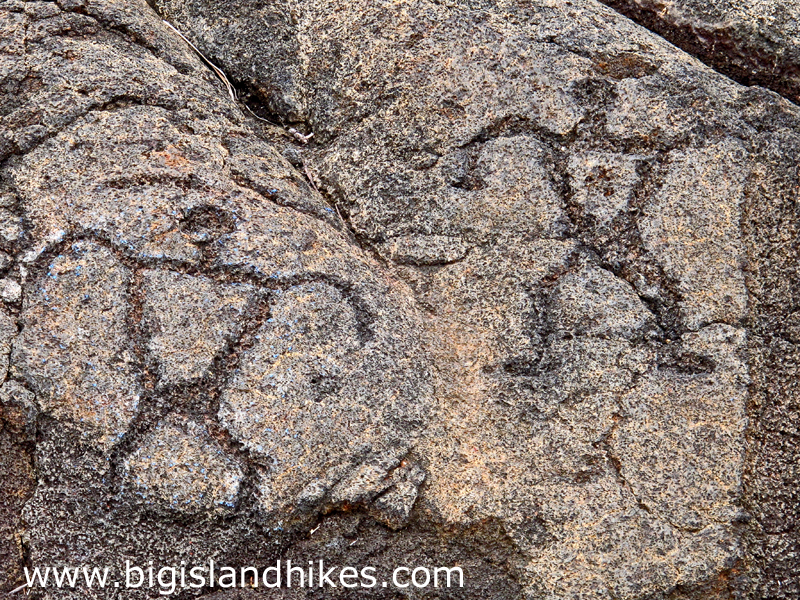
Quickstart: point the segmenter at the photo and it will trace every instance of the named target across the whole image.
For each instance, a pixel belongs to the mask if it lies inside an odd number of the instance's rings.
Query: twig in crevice
[[[292,135],[294,138],[304,144],[307,144],[309,140],[313,137],[314,133],[313,132],[307,135],[303,134],[294,128],[289,128],[288,133]]]
[[[237,95],[235,89],[228,79],[224,72],[209,59],[183,34],[179,30],[166,20],[162,20],[165,24],[182,38],[197,54],[212,70],[215,74],[226,87],[230,97],[235,103],[237,100]]]
[[[7,593],[7,595],[15,594],[17,592],[29,587],[29,583],[26,583],[22,585]],[[27,589],[26,591],[26,596],[27,594]]]
[[[319,194],[321,194],[317,186],[312,177],[307,165],[305,161],[303,161],[303,166],[304,172],[307,178],[311,184],[314,190]]]
[[[168,21],[162,20],[167,26],[184,40],[225,86],[231,99],[235,102],[239,101],[250,114],[257,119],[277,127],[282,127],[281,125],[258,115],[254,112],[246,102],[240,100],[235,87],[233,86],[223,70],[216,65],[199,50],[184,34]],[[314,134],[313,132],[307,135],[303,134],[294,128],[288,128],[286,131],[295,139],[306,145]]]
[[[259,120],[267,123],[277,127],[282,127],[279,124],[258,115],[243,101],[242,104],[252,116]]]

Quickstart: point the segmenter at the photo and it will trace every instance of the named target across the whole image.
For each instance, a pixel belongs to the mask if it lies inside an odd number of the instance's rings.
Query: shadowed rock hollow
[[[397,565],[460,565],[465,574],[464,598],[794,598],[798,596],[796,364],[798,284],[795,241],[800,111],[775,93],[736,84],[610,9],[593,1],[398,2],[158,0],[155,5],[109,0],[0,3],[0,247],[7,292],[0,317],[3,503],[0,515],[0,576],[6,590],[19,585],[23,566],[141,563],[268,565],[278,558],[373,566],[388,573]],[[169,20],[231,77],[247,105],[234,101],[204,62],[161,18]],[[210,598],[319,597],[319,591],[204,591]],[[326,597],[398,597],[397,589],[348,590],[326,589]],[[96,592],[108,598],[156,597],[158,589]],[[433,589],[403,591],[404,597],[453,597],[453,590]],[[51,588],[41,598],[73,598],[76,591]],[[288,127],[313,136],[306,145]]]

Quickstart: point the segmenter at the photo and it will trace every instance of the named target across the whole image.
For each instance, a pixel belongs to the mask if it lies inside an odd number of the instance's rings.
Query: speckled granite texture
[[[740,85],[595,0],[499,0],[487,1],[245,0],[2,0],[0,4],[0,397],[0,590],[19,586],[24,566],[216,561],[238,567],[312,558],[356,566],[461,565],[467,578],[464,589],[325,589],[325,598],[654,599],[800,598],[798,361],[800,340],[797,213],[800,108],[771,90]],[[322,591],[203,590],[179,597],[320,599]],[[161,19],[168,20],[228,76],[241,95],[235,101],[197,53]],[[92,591],[98,599],[158,597],[158,589]],[[47,600],[80,597],[71,589],[34,591]]]
[[[797,2],[777,0],[600,0],[660,34],[681,48],[697,56],[720,71],[746,85],[761,85],[782,94],[797,104],[800,99],[800,6]]]

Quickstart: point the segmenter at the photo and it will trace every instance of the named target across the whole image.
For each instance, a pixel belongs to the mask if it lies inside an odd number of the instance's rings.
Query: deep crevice
[[[758,86],[771,90],[791,102],[800,105],[800,65],[747,45],[736,32],[729,27],[714,27],[710,23],[669,20],[667,6],[658,1],[640,3],[635,0],[600,0],[604,4],[695,57],[715,71],[745,86]]]

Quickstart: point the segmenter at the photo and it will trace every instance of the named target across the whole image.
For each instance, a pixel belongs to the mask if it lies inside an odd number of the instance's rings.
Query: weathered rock
[[[7,279],[0,279],[0,299],[7,303],[16,303],[20,301],[22,296],[22,290],[20,284],[15,280],[5,278]]]
[[[760,85],[776,91],[796,102],[800,99],[800,54],[797,49],[800,38],[800,11],[794,3],[758,0],[600,0],[659,34],[683,49],[699,57],[712,67],[746,85]]]
[[[0,242],[14,257],[22,284],[21,328],[12,356],[13,374],[35,392],[36,490],[23,489],[26,555],[33,564],[94,560],[111,566],[122,556],[177,564],[194,556],[222,560],[269,555],[286,546],[273,514],[275,506],[301,505],[295,524],[311,522],[330,504],[325,493],[308,501],[318,480],[332,489],[378,459],[397,465],[424,426],[430,407],[430,385],[419,311],[405,285],[356,245],[335,211],[276,150],[256,137],[241,113],[182,40],[143,3],[134,7],[108,2],[69,3],[10,2],[1,6],[3,23],[18,35],[28,32],[27,46],[13,46],[14,64],[35,71],[37,85],[22,86],[0,122],[3,209],[26,228],[22,237]],[[290,417],[294,435],[281,452],[266,453],[271,434],[255,422],[282,424]],[[271,370],[281,376],[281,392],[297,404],[283,404],[259,376]],[[19,505],[13,504],[3,526],[20,536]],[[283,362],[294,366],[297,377],[287,376],[267,352],[275,344]],[[280,478],[280,498],[264,487]],[[20,567],[16,556],[7,569],[17,580]],[[15,72],[7,83],[12,87],[26,78]],[[25,132],[19,123],[34,120],[40,124]],[[70,590],[55,591],[52,597],[68,597]],[[17,330],[9,316],[10,336]]]
[[[714,322],[739,323],[746,314],[747,293],[741,268],[743,257],[738,226],[744,183],[749,173],[741,145],[736,141],[727,140],[720,145],[712,144],[698,151],[692,150],[667,154],[666,173],[656,197],[646,207],[639,228],[644,246],[660,263],[665,275],[676,282],[677,291],[682,299],[679,303],[687,328],[694,330]]]
[[[158,364],[159,382],[164,385],[188,382],[208,375],[213,364],[225,347],[240,335],[245,314],[254,302],[256,293],[252,286],[243,284],[221,285],[209,279],[160,270],[149,270],[142,273],[143,319],[146,327],[151,333],[148,348]]]
[[[41,410],[80,432],[101,447],[108,449],[125,434],[136,413],[143,392],[135,366],[135,359],[126,327],[130,310],[129,289],[131,274],[112,252],[92,242],[77,242],[51,261],[40,278],[33,283],[31,293],[26,295],[21,315],[22,331],[14,348],[12,363],[15,375],[25,379],[36,394]]]
[[[374,330],[364,320],[363,308],[351,300],[345,291],[323,282],[294,286],[275,294],[268,319],[255,334],[255,345],[242,356],[238,371],[222,391],[219,418],[230,434],[268,468],[260,470],[259,492],[262,509],[282,526],[281,515],[299,501],[304,512],[330,495],[329,502],[356,504],[368,498],[359,497],[364,485],[350,485],[348,494],[334,484],[358,475],[360,463],[382,479],[408,450],[417,426],[426,421],[426,408],[412,401],[420,381],[407,375],[419,367],[413,363],[413,350],[402,336]],[[397,333],[413,332],[413,324],[396,320]]]
[[[0,572],[0,589],[10,591],[14,582],[21,578],[24,553],[21,536],[23,526],[21,514],[25,503],[33,493],[35,484],[35,475],[31,452],[31,444],[35,439],[35,416],[36,410],[33,404],[33,394],[14,381],[8,381],[0,389],[0,481]]]
[[[219,512],[235,507],[243,475],[241,467],[217,444],[210,439],[206,430],[198,424],[189,421],[161,423],[144,440],[142,446],[124,460],[122,468],[123,478],[122,493],[137,495],[147,505],[191,515],[202,511]]]
[[[409,464],[405,461],[400,464],[399,471],[394,473],[386,490],[382,490],[380,496],[376,498],[371,507],[370,514],[380,522],[395,530],[400,529],[408,523],[413,508],[419,495],[419,489],[425,478],[425,472],[419,466]]]
[[[429,338],[439,372],[437,412],[417,450],[430,473],[420,504],[431,519],[452,526],[498,518],[525,556],[527,591],[570,598],[588,593],[643,597],[679,589],[703,591],[736,564],[746,564],[738,532],[744,463],[748,370],[742,358],[749,304],[740,222],[761,167],[760,144],[781,139],[747,114],[795,114],[793,108],[741,89],[616,15],[591,3],[487,3],[471,6],[406,1],[401,9],[379,4],[316,2],[284,6],[161,1],[156,4],[215,60],[257,94],[274,118],[305,122],[318,144],[306,155],[323,188],[335,199],[359,238],[397,265],[429,311]]]
[[[744,332],[725,325],[713,325],[683,337],[681,351],[685,353],[673,364],[668,360],[660,365],[661,375],[644,377],[622,400],[624,418],[608,440],[620,463],[620,473],[640,503],[678,528],[686,530],[700,530],[714,522],[728,523],[736,520],[738,511],[736,504],[741,493],[739,477],[734,471],[726,473],[725,469],[739,470],[739,461],[727,461],[728,457],[742,456],[744,449],[742,436],[745,426],[744,402],[750,380],[740,354],[746,343]]]
[[[12,349],[12,345],[18,333],[18,329],[14,318],[6,310],[0,309],[0,375],[3,381],[6,377],[8,372],[10,354]]]
[[[796,400],[798,324],[796,181],[800,111],[764,89],[744,89],[593,0],[449,3],[408,0],[398,4],[330,0],[272,3],[156,0],[155,6],[249,93],[249,110],[301,130],[296,135],[250,117],[177,34],[141,1],[8,2],[0,6],[0,244],[22,293],[6,298],[11,380],[0,389],[9,457],[0,470],[21,473],[8,487],[18,498],[2,516],[3,569],[18,581],[22,552],[33,565],[198,560],[248,565],[320,555],[343,564],[463,564],[467,598],[608,598],[791,597],[797,546]],[[48,590],[47,598],[74,598],[73,590]],[[412,598],[451,592],[407,589]],[[255,592],[221,592],[219,598],[251,597]]]
[[[796,157],[800,147],[798,128],[788,123],[777,129],[781,145],[765,140],[759,146],[759,178],[748,188],[742,228],[747,255],[747,285],[751,292],[749,350],[751,369],[750,451],[745,472],[744,505],[749,513],[744,519],[750,526],[745,535],[758,576],[750,594],[756,597],[789,599],[800,595],[800,581],[797,577],[800,542],[797,525],[800,521],[800,479],[794,467],[800,460],[800,449],[797,444],[799,399],[797,386],[799,353],[795,329],[797,300],[800,289],[797,284],[798,254],[795,240],[799,225],[795,208],[797,189],[791,180],[797,173]]]

